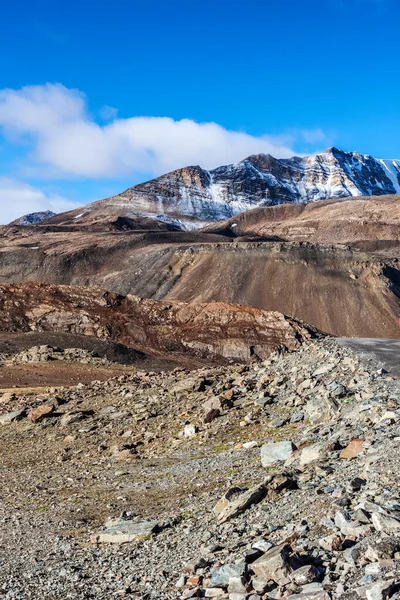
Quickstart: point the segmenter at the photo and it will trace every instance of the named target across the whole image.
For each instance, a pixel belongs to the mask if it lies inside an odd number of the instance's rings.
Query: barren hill
[[[399,246],[400,238],[400,195],[360,197],[350,199],[332,200],[310,203],[285,204],[277,206],[257,208],[240,214],[226,221],[208,226],[204,231],[238,237],[248,236],[261,238],[274,236],[284,240],[324,243],[339,243],[359,246],[363,244],[372,250],[379,250]]]

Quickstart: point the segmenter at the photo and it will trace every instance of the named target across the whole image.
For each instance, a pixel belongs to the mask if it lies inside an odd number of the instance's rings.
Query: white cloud
[[[29,166],[52,177],[85,177],[90,178],[113,177],[149,173],[156,175],[187,165],[199,164],[208,169],[224,164],[238,161],[253,153],[270,153],[278,157],[289,157],[295,154],[283,137],[266,135],[258,137],[242,132],[228,130],[215,123],[200,123],[187,119],[176,121],[167,117],[135,117],[124,119],[113,118],[111,122],[101,125],[97,124],[88,111],[84,94],[77,90],[68,89],[59,84],[48,84],[41,86],[29,86],[18,90],[6,89],[0,91],[0,126],[6,138],[14,144],[26,144],[28,149],[27,159]],[[317,130],[317,140],[322,134]]]
[[[105,121],[110,121],[116,119],[118,114],[118,110],[117,108],[106,105],[101,108],[99,112],[99,116]]]
[[[4,177],[0,177],[0,190],[1,224],[6,224],[25,214],[49,210],[58,213],[76,208],[76,204],[73,203],[60,196],[51,193],[47,194],[40,190],[24,182],[9,178]]]

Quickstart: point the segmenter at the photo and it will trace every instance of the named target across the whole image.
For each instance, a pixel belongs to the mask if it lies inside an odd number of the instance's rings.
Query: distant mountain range
[[[384,160],[353,152],[346,152],[333,147],[321,153],[309,156],[286,159],[277,159],[270,155],[260,154],[251,156],[238,163],[224,166],[208,171],[198,166],[190,166],[176,170],[152,180],[132,187],[118,195],[92,203],[79,209],[58,215],[50,220],[54,223],[93,223],[113,220],[119,217],[150,217],[188,229],[227,219],[252,208],[286,203],[309,202],[323,199],[394,194],[400,194],[400,160]]]

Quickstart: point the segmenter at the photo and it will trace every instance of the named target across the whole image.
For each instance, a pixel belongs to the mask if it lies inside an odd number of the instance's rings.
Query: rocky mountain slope
[[[327,338],[308,342],[295,352],[271,355],[264,363],[155,374],[140,372],[75,387],[30,394],[15,390],[0,397],[0,588],[5,598],[54,600],[58,598],[107,600],[120,597],[154,600],[217,598],[232,600],[381,600],[398,598],[400,579],[400,491],[397,477],[400,428],[399,385],[377,365],[361,361],[352,351]]]
[[[219,303],[199,304],[188,304],[177,302],[159,302],[131,296],[126,297],[94,288],[29,284],[11,285],[0,285],[0,332],[57,332],[112,340],[150,355],[185,361],[202,364],[223,363],[233,359],[246,361],[252,358],[264,358],[277,348],[295,349],[304,341],[318,334],[314,329],[276,312],[268,312],[257,308]]]
[[[298,202],[309,202],[322,199],[393,194],[400,193],[400,160],[381,160],[354,152],[344,152],[336,148],[329,148],[323,153],[305,157],[294,157],[290,159],[277,159],[269,155],[260,154],[249,157],[239,163],[220,167],[208,172],[199,166],[191,166],[174,171],[151,181],[131,187],[121,194],[87,205],[80,209],[59,215],[52,219],[52,223],[92,223],[109,220],[117,215],[126,217],[149,216],[188,228],[197,227],[208,222],[224,220],[255,207]]]
[[[362,171],[363,191],[380,197],[330,200],[309,205],[288,197],[288,187],[270,185],[255,202],[276,204],[286,197],[290,205],[260,207],[201,231],[178,230],[187,198],[175,213],[177,190],[171,192],[168,215],[161,196],[162,219],[154,222],[155,204],[145,217],[132,212],[128,202],[96,204],[91,212],[57,216],[42,223],[0,227],[0,596],[7,600],[82,600],[126,597],[138,600],[187,600],[194,598],[232,600],[383,600],[400,598],[400,488],[397,475],[399,469],[400,411],[398,371],[354,353],[348,341],[332,339],[319,331],[349,336],[400,338],[399,196],[382,196],[373,159],[361,157],[351,177]],[[305,158],[275,164],[271,158],[252,157],[259,169],[282,169],[294,195],[310,192],[324,180],[329,194],[359,189],[331,166],[339,151],[330,150],[313,171]],[[188,177],[194,188],[208,187],[197,170]],[[307,180],[301,184],[294,177],[294,163]],[[216,203],[212,200],[207,220],[214,220]],[[395,191],[395,172],[388,179]]]

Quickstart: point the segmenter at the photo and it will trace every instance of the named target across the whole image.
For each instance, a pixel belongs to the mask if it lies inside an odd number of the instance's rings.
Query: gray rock
[[[75,411],[69,412],[63,415],[60,420],[60,426],[63,427],[75,423],[80,422],[88,418],[93,415],[93,411],[79,411]]]
[[[243,448],[246,449],[250,449],[257,448],[258,446],[258,442],[254,440],[253,441],[245,442],[243,444]]]
[[[277,418],[270,421],[269,426],[275,428],[279,428],[285,425],[288,421],[288,417],[277,417]]]
[[[303,466],[322,459],[326,453],[326,444],[322,443],[315,443],[302,449],[300,456],[300,465]]]
[[[328,388],[332,397],[340,398],[347,394],[347,389],[342,383],[334,381],[330,384],[329,384]]]
[[[229,594],[233,593],[246,594],[248,590],[247,587],[246,582],[246,578],[244,577],[230,577],[229,579],[228,588],[228,592]]]
[[[5,425],[21,419],[25,416],[26,412],[26,408],[22,409],[1,415],[0,416],[0,425]]]
[[[299,412],[294,414],[293,414],[290,420],[291,423],[297,423],[303,421],[305,417],[305,415],[303,412]]]
[[[218,598],[222,596],[224,596],[225,593],[223,588],[219,588],[213,587],[215,588],[204,588],[204,597],[209,598]]]
[[[223,565],[215,569],[211,573],[211,586],[216,587],[227,587],[231,578],[242,578],[246,576],[247,570],[247,566],[244,561],[240,563],[230,564]]]
[[[356,545],[346,549],[343,553],[343,558],[348,562],[351,564],[355,565],[361,556],[361,549],[359,545],[358,544]]]
[[[288,440],[289,441],[276,442],[272,442],[265,444],[261,447],[261,462],[264,467],[268,467],[279,462],[284,462],[292,455],[296,448],[292,442]]]
[[[380,581],[376,583],[372,584],[370,588],[365,591],[367,600],[384,600],[390,597],[390,593],[394,583],[394,580],[388,580],[386,581]]]
[[[129,520],[110,520],[106,522],[104,531],[98,533],[91,536],[92,543],[110,543],[121,544],[140,541],[148,537],[158,529],[158,522],[154,520],[148,520],[139,521]]]
[[[291,579],[298,585],[302,586],[309,583],[314,582],[318,576],[318,572],[316,568],[312,565],[307,565],[295,570],[291,575]]]
[[[264,553],[271,549],[274,545],[269,541],[265,539],[261,539],[252,544],[252,548],[262,551]]]
[[[268,489],[266,484],[260,484],[244,492],[236,497],[225,506],[218,515],[219,522],[224,522],[238,515],[243,512],[252,505],[261,501],[266,496]]]
[[[306,416],[312,424],[322,423],[330,419],[331,414],[330,405],[323,396],[317,395],[313,395],[307,402],[304,407],[304,411]]]
[[[400,530],[400,520],[394,517],[393,517],[386,513],[382,512],[374,512],[372,515],[372,523],[376,530],[381,532],[388,533],[392,533]]]
[[[290,570],[287,562],[287,558],[291,548],[289,544],[284,543],[271,549],[253,563],[252,564],[252,569],[256,576],[262,576],[271,579],[279,585],[285,585],[290,582]]]
[[[262,396],[258,397],[255,401],[255,405],[257,405],[263,407],[267,406],[268,405],[273,404],[273,398],[269,397],[271,396],[265,395],[267,396]]]
[[[331,597],[330,594],[324,591],[318,591],[314,592],[307,592],[298,594],[294,594],[287,597],[286,600],[330,600]]]
[[[337,511],[335,515],[334,520],[336,527],[341,530],[348,526],[352,522],[350,513],[346,511],[340,510],[341,511]]]
[[[324,365],[323,365],[315,370],[312,375],[313,377],[317,377],[317,376],[326,374],[334,369],[335,365],[334,363],[328,363]]]
[[[254,576],[251,581],[253,589],[258,593],[262,595],[274,588],[276,584],[273,580],[268,577],[260,576]]]

